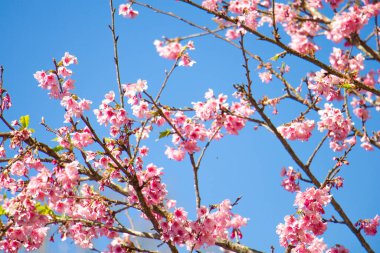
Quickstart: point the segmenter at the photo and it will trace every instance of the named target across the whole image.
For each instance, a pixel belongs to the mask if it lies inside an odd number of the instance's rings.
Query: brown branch
[[[328,136],[328,134],[326,134],[316,147],[313,152],[310,156],[305,165],[305,166],[310,167],[311,164],[313,160],[317,153],[320,149],[327,138]]]
[[[119,63],[118,54],[118,45],[117,47],[118,39],[120,37],[116,36],[115,27],[115,14],[116,10],[113,5],[113,0],[110,0],[110,4],[111,18],[111,24],[109,27],[111,31],[112,35],[114,52],[114,58],[116,73],[116,78],[118,87],[120,102],[123,109],[124,107],[124,96],[121,84],[120,77]]]
[[[228,250],[235,252],[242,253],[264,253],[261,251],[259,251],[240,244],[231,242],[226,240],[217,240],[216,245]]]

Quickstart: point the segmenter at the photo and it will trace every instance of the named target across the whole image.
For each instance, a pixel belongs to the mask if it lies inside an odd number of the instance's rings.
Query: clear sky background
[[[24,0],[9,1],[1,0],[0,5],[0,63],[5,69],[4,77],[5,87],[12,96],[13,108],[5,114],[7,119],[16,119],[28,113],[31,117],[31,127],[36,130],[35,136],[40,140],[49,141],[55,137],[38,125],[43,115],[46,123],[55,128],[62,126],[64,111],[57,101],[48,98],[47,92],[38,88],[33,76],[36,71],[53,67],[52,58],[60,59],[66,51],[78,57],[79,64],[73,67],[77,96],[93,101],[92,109],[97,108],[105,93],[111,90],[117,90],[113,58],[112,38],[108,26],[111,20],[108,1],[72,0],[59,1],[51,0],[28,1]],[[243,197],[234,212],[250,218],[249,225],[242,230],[244,236],[242,243],[259,250],[269,252],[272,244],[278,252],[282,252],[275,231],[278,224],[283,222],[284,216],[296,212],[293,204],[295,195],[282,190],[280,172],[283,166],[297,167],[276,139],[264,129],[254,130],[254,125],[249,125],[237,136],[229,136],[212,144],[200,169],[200,187],[203,205],[218,203],[227,198],[234,200],[239,196]],[[165,70],[171,67],[172,62],[159,57],[152,42],[165,36],[170,38],[200,32],[196,29],[169,17],[162,16],[146,9],[135,7],[141,13],[137,19],[131,20],[116,16],[116,29],[119,36],[119,51],[122,83],[133,83],[139,78],[147,80],[150,92],[155,95],[164,78]],[[203,100],[203,93],[211,87],[216,94],[221,93],[231,96],[233,92],[232,84],[245,82],[241,52],[222,41],[209,36],[195,39],[196,50],[189,52],[197,63],[191,68],[178,68],[173,75],[161,99],[161,103],[179,106],[190,106],[191,102]],[[365,152],[357,145],[349,160],[350,166],[343,167],[341,175],[345,178],[344,189],[331,191],[353,222],[361,218],[371,218],[380,213],[380,184],[379,151]],[[180,163],[168,160],[163,154],[167,140],[155,141],[155,134],[147,144],[151,149],[151,153],[146,160],[146,164],[152,162],[165,168],[164,180],[167,185],[170,197],[177,200],[177,205],[189,211],[190,217],[194,217],[195,203],[192,170],[188,161]],[[329,224],[327,232],[323,236],[330,247],[339,242],[354,252],[365,252],[346,226]],[[204,25],[214,25],[208,16],[174,0],[156,1],[151,0],[146,2],[190,19]],[[334,164],[332,157],[340,155],[331,151],[324,145],[312,168],[321,181]],[[294,57],[288,55],[284,60],[292,67],[287,79],[297,86],[307,71],[316,69]],[[281,51],[251,37],[247,37],[247,45],[250,51],[258,53],[265,61]],[[291,142],[300,157],[305,161],[322,136],[315,128],[310,142]],[[291,102],[279,106],[279,116],[271,116],[277,125],[293,120],[299,108]],[[266,86],[256,76],[254,80],[257,94],[280,95],[281,85],[277,80]],[[72,252],[74,245],[69,241],[63,243],[56,237],[56,244],[46,243],[45,252]],[[366,238],[375,251],[380,251],[380,235]],[[326,62],[329,51],[323,51],[318,55]],[[374,116],[372,126],[379,126],[379,119]],[[257,74],[255,62],[251,61],[253,75]],[[338,216],[335,212],[328,208],[327,214]],[[98,241],[101,250],[105,247],[104,241]],[[114,1],[116,7],[124,1]],[[218,251],[215,247],[204,251]],[[140,221],[136,219],[136,225],[141,227]],[[7,131],[1,124],[0,131]],[[329,49],[330,44],[321,44]],[[308,185],[302,185],[303,191]],[[94,117],[89,113],[94,123]]]

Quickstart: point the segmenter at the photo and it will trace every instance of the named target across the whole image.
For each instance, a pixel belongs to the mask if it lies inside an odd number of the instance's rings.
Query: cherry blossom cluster
[[[311,133],[315,126],[315,124],[314,120],[304,120],[299,122],[297,121],[291,122],[291,123],[280,126],[277,129],[280,134],[285,138],[291,140],[296,140],[307,141],[311,137]]]
[[[349,253],[350,251],[343,246],[341,245],[337,245],[327,250],[326,253]]]
[[[194,50],[195,48],[193,42],[194,41],[190,41],[184,46],[177,41],[168,40],[166,41],[155,40],[154,43],[156,49],[160,56],[166,59],[173,60],[177,60],[179,59],[178,65],[181,66],[186,66],[190,67],[194,65],[196,62],[192,60],[186,51],[189,50]]]
[[[320,48],[312,39],[321,31],[322,27],[319,23],[312,20],[308,20],[307,16],[305,20],[299,18],[299,7],[310,8],[315,10],[323,8],[322,0],[317,1],[307,1],[301,6],[301,1],[294,1],[289,4],[275,3],[274,13],[276,23],[281,24],[285,32],[290,36],[291,40],[289,46],[293,49],[302,54],[314,55]],[[226,32],[226,37],[230,39],[236,39],[246,32],[244,28],[239,27],[243,25],[254,31],[260,26],[266,23],[273,25],[272,9],[269,1],[230,0],[229,2],[223,2],[219,0],[202,0],[202,6],[206,9],[224,14],[226,10],[238,20],[237,26],[230,29]],[[361,29],[367,24],[370,18],[379,14],[380,3],[366,3],[361,7],[355,5],[341,12],[337,12],[331,20],[326,32],[322,32],[326,35],[326,38],[335,42],[339,42],[345,39],[349,39],[352,34],[358,34]],[[324,1],[329,3],[331,8],[335,10],[343,0],[335,0],[333,1]],[[325,18],[314,10],[315,18]],[[266,15],[259,12],[266,11]]]
[[[325,103],[325,109],[318,111],[321,121],[318,122],[318,130],[322,132],[322,131],[327,130],[328,132],[328,136],[331,138],[330,143],[330,147],[335,151],[339,151],[347,147],[344,142],[348,135],[351,130],[351,120],[345,118],[340,110],[336,108],[334,108],[332,104]]]
[[[193,221],[189,220],[187,216],[187,212],[182,208],[175,208],[174,212],[170,214],[170,219],[161,221],[160,225],[163,231],[162,240],[166,241],[170,240],[179,245],[186,245],[188,250],[198,249],[205,245],[210,246],[215,245],[217,240],[228,239],[229,233],[231,238],[238,237],[242,237],[240,229],[243,226],[247,224],[248,219],[240,216],[231,212],[232,206],[230,200],[225,200],[217,205],[215,205],[211,208],[207,208],[203,206],[197,210],[197,220]]]
[[[113,238],[112,242],[108,245],[108,251],[105,251],[105,253],[126,253],[130,252],[130,250],[134,248],[133,242],[130,240],[130,236],[128,234],[124,234],[123,237],[117,237]]]
[[[280,245],[286,248],[290,246],[292,248],[292,252],[304,252],[321,253],[325,251],[327,247],[322,238],[318,238],[317,236],[322,235],[328,226],[322,220],[322,215],[324,211],[323,207],[330,203],[331,199],[331,195],[329,193],[329,188],[318,189],[314,188],[309,188],[302,192],[298,192],[295,200],[295,204],[298,208],[298,218],[294,215],[285,216],[285,224],[278,224],[276,233],[280,236]]]
[[[19,147],[21,146],[23,141],[27,140],[31,135],[31,131],[30,130],[26,128],[23,128],[19,130],[15,130],[11,131],[12,138],[11,139],[10,148],[15,149],[13,148]]]
[[[294,167],[289,166],[289,169],[283,168],[281,171],[281,176],[286,178],[282,179],[281,186],[286,190],[290,192],[293,192],[300,191],[300,189],[299,182],[297,181],[300,177],[301,175],[292,168]]]
[[[99,108],[94,110],[94,113],[97,119],[97,122],[101,125],[106,125],[110,124],[110,135],[114,137],[120,133],[120,128],[125,125],[129,127],[132,122],[130,118],[129,118],[125,109],[116,104],[114,106],[111,104],[115,103],[115,92],[111,91],[106,94]]]
[[[1,207],[3,218],[3,223],[11,229],[6,230],[5,237],[0,242],[0,249],[6,252],[17,252],[22,246],[29,250],[35,250],[39,248],[44,241],[47,234],[49,224],[58,220],[70,218],[59,229],[62,239],[69,237],[73,239],[75,243],[85,248],[93,248],[92,239],[101,236],[106,236],[112,238],[116,236],[115,232],[109,231],[106,227],[88,226],[88,224],[78,221],[84,219],[103,223],[112,226],[114,221],[104,197],[97,193],[89,185],[83,184],[79,193],[75,190],[79,183],[79,162],[75,161],[56,166],[51,172],[32,152],[27,152],[22,157],[22,159],[11,165],[10,174],[2,174],[0,178],[0,188],[3,190],[9,190],[14,196],[8,194],[7,199],[3,199]],[[35,174],[26,181],[22,179],[28,172],[28,175]],[[37,173],[29,173],[33,168]]]
[[[171,241],[181,246],[185,244],[188,250],[197,249],[205,245],[210,246],[214,245],[217,240],[224,239],[228,239],[229,233],[229,229],[231,238],[238,237],[242,237],[240,228],[246,225],[248,220],[238,215],[231,212],[232,206],[230,200],[225,200],[209,209],[203,206],[197,210],[197,221],[188,220],[187,213],[183,208],[175,208],[173,212],[170,212],[164,216],[160,213],[156,213],[155,217],[159,220],[162,231],[162,241]],[[149,206],[165,206],[168,210],[173,209],[176,205],[176,201],[167,199],[166,185],[161,182],[161,176],[163,175],[162,168],[159,168],[153,164],[148,164],[144,170],[142,168],[142,160],[138,158],[137,165],[134,169],[145,203]],[[129,185],[128,188],[130,195],[128,199],[130,205],[140,204],[134,185]]]
[[[66,112],[64,116],[65,120],[64,122],[68,123],[72,117],[76,117],[78,118],[83,115],[83,111],[86,110],[90,110],[90,105],[92,102],[88,100],[84,99],[80,99],[75,96],[64,96],[61,101],[61,105],[66,108]]]
[[[332,66],[336,69],[340,71],[344,71],[359,72],[364,69],[364,58],[362,54],[360,53],[355,56],[356,57],[349,58],[349,52],[344,52],[339,48],[334,47],[329,59]]]
[[[350,37],[351,34],[357,34],[368,22],[371,17],[378,15],[380,7],[379,2],[374,4],[367,4],[361,8],[355,5],[355,6],[350,7],[348,11],[345,11],[334,16],[330,25],[331,30],[326,33],[326,37],[330,40],[335,42],[339,42],[346,38]]]
[[[34,78],[38,81],[39,85],[38,86],[44,89],[49,90],[50,97],[57,99],[61,99],[65,96],[71,95],[69,91],[74,89],[74,82],[76,82],[69,77],[72,75],[72,70],[67,68],[68,67],[73,64],[77,64],[78,62],[76,57],[66,52],[59,63],[56,65],[57,69],[48,71],[38,71],[34,74]],[[62,77],[63,81],[61,79]]]
[[[0,107],[0,111],[1,113],[5,110],[9,109],[12,105],[11,98],[8,92],[7,92],[0,87],[1,101]]]
[[[67,67],[73,64],[77,64],[78,62],[76,57],[66,52],[62,58],[60,62],[56,63],[56,70],[44,71],[38,71],[34,74],[34,78],[38,81],[40,87],[49,90],[50,97],[61,100],[61,105],[65,107],[66,111],[64,117],[66,122],[70,122],[71,117],[80,117],[83,113],[84,110],[89,110],[92,102],[88,100],[79,98],[75,95],[71,94],[70,91],[74,89],[74,80],[70,78],[72,74],[72,70],[68,69]]]
[[[14,198],[4,200],[2,207],[4,213],[9,217],[11,217],[6,224],[6,225],[10,227],[5,234],[5,238],[0,241],[0,249],[5,252],[17,252],[23,246],[28,251],[40,248],[45,239],[48,229],[47,224],[48,220],[47,216],[39,213],[36,206],[37,202],[29,197],[24,191]]]
[[[193,108],[195,112],[195,117],[190,118],[181,111],[176,112],[174,115],[170,116],[171,112],[167,112],[171,122],[176,130],[172,135],[172,143],[178,148],[168,147],[165,153],[169,158],[179,161],[183,160],[186,153],[192,154],[199,151],[200,149],[198,142],[214,139],[219,139],[223,137],[223,135],[220,130],[224,128],[228,134],[237,135],[240,130],[244,127],[247,120],[244,118],[248,117],[254,113],[247,102],[241,97],[239,102],[232,102],[230,106],[227,102],[227,96],[222,94],[215,96],[213,90],[210,89],[205,95],[206,101],[193,103]],[[206,121],[211,121],[211,125],[208,129],[205,124]]]
[[[321,96],[327,100],[327,101],[342,100],[343,98],[339,86],[342,82],[343,81],[339,78],[333,75],[328,74],[326,71],[322,70],[317,72],[309,73],[309,79],[308,88],[316,95]]]
[[[361,229],[363,229],[365,234],[373,236],[376,235],[377,231],[377,227],[379,227],[380,225],[380,216],[378,215],[377,215],[372,219],[368,219],[360,220],[355,224]]]
[[[167,193],[165,184],[161,182],[162,168],[159,168],[153,164],[147,165],[145,170],[136,169],[136,176],[138,180],[138,183],[141,188],[141,192],[144,196],[145,202],[151,206],[161,204],[165,200]],[[129,203],[132,205],[138,203],[138,197],[134,186],[130,185],[128,186],[130,194],[128,198]]]
[[[59,229],[51,235],[51,241],[57,233],[62,240],[71,239],[83,248],[94,249],[94,239],[104,236],[111,240],[107,252],[119,252],[144,251],[135,247],[130,236],[114,231],[123,228],[115,216],[119,213],[114,207],[121,205],[120,214],[124,209],[133,208],[139,211],[142,218],[150,220],[161,241],[176,246],[183,246],[192,251],[232,239],[242,239],[241,228],[247,224],[248,219],[232,212],[233,205],[229,199],[208,207],[199,205],[193,220],[184,208],[178,207],[175,200],[169,199],[166,185],[163,180],[163,169],[152,163],[145,165],[143,158],[149,154],[149,148],[142,145],[141,140],[148,138],[153,128],[170,127],[161,133],[159,138],[171,136],[171,145],[166,147],[165,155],[170,159],[181,161],[189,154],[195,174],[194,154],[201,151],[202,143],[207,142],[199,158],[199,164],[210,141],[221,139],[225,134],[238,135],[250,120],[273,129],[270,120],[263,116],[265,106],[270,105],[274,108],[273,113],[277,114],[276,105],[288,97],[309,107],[306,113],[289,123],[279,126],[276,130],[287,140],[309,141],[316,124],[314,120],[306,119],[305,115],[313,110],[319,112],[320,120],[317,124],[319,132],[327,131],[332,151],[341,151],[355,145],[357,136],[361,136],[361,146],[367,150],[373,150],[380,140],[380,132],[368,137],[365,122],[376,114],[370,108],[380,110],[379,98],[370,92],[380,81],[380,70],[365,71],[365,59],[372,56],[375,61],[378,54],[366,48],[368,40],[363,41],[359,36],[362,28],[380,13],[380,3],[367,1],[351,4],[339,11],[335,10],[344,1],[340,0],[292,1],[287,4],[260,0],[203,0],[201,6],[211,12],[218,12],[216,22],[221,29],[226,28],[227,43],[267,24],[273,29],[273,42],[286,50],[282,57],[289,53],[306,58],[320,67],[324,65],[316,57],[316,52],[321,49],[314,38],[321,35],[335,43],[345,41],[344,46],[355,47],[363,53],[334,47],[328,59],[331,65],[309,74],[305,80],[309,93],[302,92],[301,86],[293,90],[281,77],[287,70],[280,70],[280,77],[270,63],[258,75],[262,82],[269,83],[275,75],[285,84],[286,96],[270,99],[265,97],[255,106],[253,95],[239,90],[234,94],[235,100],[229,103],[225,94],[215,95],[211,88],[204,94],[204,100],[192,103],[192,107],[186,109],[163,106],[159,100],[162,90],[155,100],[147,92],[148,86],[147,81],[140,79],[134,83],[124,84],[120,95],[127,99],[129,108],[124,108],[124,102],[116,100],[114,91],[108,92],[94,113],[99,125],[109,126],[111,138],[100,139],[83,113],[90,109],[91,101],[80,98],[72,93],[74,82],[70,66],[78,62],[76,57],[66,52],[59,62],[54,61],[55,69],[38,71],[34,75],[39,87],[48,90],[50,97],[58,100],[65,109],[64,122],[72,124],[52,130],[43,122],[47,129],[55,134],[59,146],[52,148],[31,138],[32,130],[27,127],[26,119],[15,121],[10,125],[2,118],[11,130],[3,134],[0,146],[0,157],[9,164],[1,168],[0,179],[1,201],[0,210],[2,233],[0,240],[0,250],[7,252],[17,252],[23,247],[28,251],[38,249],[45,240],[51,224],[57,224]],[[285,217],[285,222],[277,226],[280,244],[291,252],[306,253],[349,253],[348,249],[338,244],[329,249],[320,236],[327,230],[327,222],[322,217],[325,206],[331,202],[330,188],[339,188],[343,186],[343,177],[335,175],[324,183],[322,189],[311,187],[302,192],[300,187],[301,173],[289,167],[281,169],[282,187],[289,192],[297,192],[295,200],[296,213]],[[160,57],[175,61],[180,66],[192,66],[196,62],[189,57],[188,50],[195,49],[192,40],[185,45],[181,44],[182,38],[153,41]],[[319,103],[324,100],[331,102],[343,100],[343,95],[347,96],[344,109],[348,110],[347,100],[351,101],[352,111],[362,123],[362,130],[355,130],[348,111],[346,116],[332,104],[326,103],[323,109],[319,109]],[[376,215],[373,219],[361,219],[354,225],[367,235],[375,235],[380,224],[380,216]],[[134,18],[140,13],[132,8],[133,1],[119,6],[119,16]],[[1,108],[0,115],[11,106],[10,96],[2,87],[2,72],[0,88]],[[323,15],[320,10],[329,5],[333,10],[331,19]],[[106,188],[122,196],[121,200],[107,198]],[[5,141],[16,155],[10,159],[5,152]],[[254,106],[258,110],[263,121],[250,118],[255,113]],[[285,33],[289,36],[289,49],[280,37]],[[347,162],[342,158],[335,158],[338,167]],[[365,85],[361,91],[352,82],[359,82]],[[95,143],[99,144],[100,150],[88,150]],[[249,83],[249,71],[247,65],[247,78]],[[283,63],[283,69],[290,68]],[[136,137],[136,143],[129,138]],[[265,64],[260,63],[259,70]]]
[[[351,102],[352,107],[354,108],[353,113],[360,119],[364,121],[365,121],[370,118],[369,111],[366,107],[366,101],[363,99],[361,99],[353,98]]]
[[[136,10],[132,9],[132,4],[130,3],[126,4],[121,4],[119,7],[119,15],[122,15],[124,17],[133,18],[137,17],[139,13]]]
[[[272,73],[271,75],[270,71],[264,71],[266,72],[261,72],[259,73],[259,77],[263,83],[270,83],[268,82],[272,81]]]

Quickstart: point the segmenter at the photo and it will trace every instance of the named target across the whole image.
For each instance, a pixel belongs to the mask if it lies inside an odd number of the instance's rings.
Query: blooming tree
[[[3,194],[1,200],[0,249],[6,252],[17,252],[23,248],[29,251],[39,249],[47,238],[58,243],[69,238],[82,248],[105,252],[199,251],[219,248],[225,252],[316,252],[349,253],[349,247],[339,243],[339,235],[333,244],[327,244],[323,237],[330,227],[341,226],[351,233],[352,239],[367,252],[375,252],[375,245],[371,245],[368,238],[377,234],[380,216],[375,213],[370,217],[353,219],[334,196],[340,191],[346,191],[342,171],[349,167],[350,156],[355,152],[368,151],[377,157],[380,146],[380,132],[377,125],[380,106],[380,67],[380,30],[378,24],[380,5],[377,1],[334,1],[310,0],[300,1],[239,0],[169,1],[156,7],[147,2],[133,1],[116,4],[110,0],[111,30],[117,85],[107,92],[100,103],[91,102],[91,98],[77,93],[73,66],[80,62],[73,52],[65,52],[61,57],[34,73],[35,83],[63,108],[60,127],[53,127],[48,118],[41,120],[42,132],[33,130],[30,126],[33,120],[28,114],[15,119],[8,116],[15,94],[8,94],[4,68],[0,68],[0,117],[2,124],[0,152],[1,165],[0,186]],[[208,203],[202,199],[200,171],[209,169],[201,166],[211,146],[223,143],[223,138],[239,135],[243,131],[264,130],[273,135],[293,162],[281,168],[267,168],[276,171],[284,178],[267,179],[269,185],[281,185],[284,190],[294,194],[294,211],[289,213],[272,228],[277,234],[281,248],[257,248],[254,238],[243,238],[245,227],[256,225],[235,211],[242,201],[250,201],[250,195]],[[189,25],[200,31],[172,38],[164,37],[151,42],[157,54],[171,64],[159,88],[150,90],[151,83],[143,77],[132,81],[122,75],[119,60],[126,56],[119,54],[120,43],[115,24],[117,18],[129,25],[138,24],[141,15],[150,15],[148,11],[154,11],[184,25]],[[229,84],[235,91],[227,96],[205,86],[203,99],[187,103],[180,101],[175,104],[165,103],[163,98],[173,75],[179,68],[196,75],[196,47],[206,35],[220,41],[240,56],[242,80]],[[192,172],[196,208],[186,209],[177,203],[171,196],[160,161],[150,159],[152,146],[165,147],[159,156],[187,166]],[[207,26],[201,25],[198,18],[189,19],[165,10],[166,5],[180,5],[191,13],[203,15],[208,18]],[[259,41],[269,45],[271,57],[267,59],[251,41]],[[108,245],[101,249],[97,249],[94,240],[101,237],[108,238]],[[317,168],[316,160],[334,159],[334,165]],[[147,222],[147,228],[135,228],[134,223],[138,218]],[[311,148],[312,152],[305,158],[298,146]],[[155,248],[145,246],[140,239],[154,241]],[[38,136],[52,135],[53,141],[44,141]],[[287,62],[292,57],[297,58],[298,66]],[[240,169],[236,173],[242,177],[247,173]],[[311,68],[302,73],[305,62]],[[297,74],[297,79],[291,78],[292,72]],[[274,200],[272,208],[278,208]]]

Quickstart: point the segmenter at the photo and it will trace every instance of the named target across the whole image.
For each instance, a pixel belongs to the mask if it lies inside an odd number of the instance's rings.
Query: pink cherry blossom
[[[305,120],[301,122],[296,121],[291,123],[280,126],[277,129],[282,136],[287,139],[292,140],[296,140],[307,141],[311,137],[311,133],[315,126],[315,124],[314,120]]]
[[[204,0],[202,3],[202,7],[203,7],[210,10],[215,11],[218,9],[218,3],[222,2],[222,0]]]
[[[356,33],[366,24],[367,24],[370,17],[369,13],[365,13],[364,10],[356,6],[348,8],[350,10],[340,13],[336,14],[332,21],[330,25],[331,30],[326,33],[326,38],[335,42],[341,42],[344,38],[349,37],[352,33]]]
[[[67,52],[65,52],[65,53],[61,60],[63,65],[66,67],[73,64],[78,64],[77,58],[76,57],[72,55]]]
[[[380,225],[380,216],[378,215],[376,215],[373,219],[369,219],[361,220],[357,223],[360,228],[363,229],[365,234],[368,235],[372,235],[370,236],[376,235],[377,231],[377,227],[379,227]]]
[[[138,12],[138,11],[132,9],[131,4],[121,4],[119,7],[119,15],[122,15],[124,17],[133,18],[137,17],[139,13]]]
[[[337,245],[327,250],[326,253],[347,253],[351,252],[342,245]]]
[[[260,78],[263,83],[270,83],[268,82],[272,81],[272,74],[268,71],[264,71],[266,72],[260,72],[259,75]]]
[[[183,149],[179,148],[180,149],[176,149],[169,147],[168,146],[165,152],[165,156],[166,154],[169,159],[170,159],[178,161],[182,161],[184,159],[185,155],[185,151]]]
[[[281,171],[281,176],[286,178],[282,179],[281,186],[286,190],[290,192],[293,192],[300,191],[300,187],[298,182],[297,181],[300,177],[300,173],[295,172],[293,168],[289,166],[289,168],[287,171],[284,167]]]
[[[345,119],[342,113],[339,109],[333,108],[332,104],[325,103],[325,109],[318,112],[322,120],[318,122],[318,127],[319,131],[328,130],[328,134],[332,142],[336,142],[343,141],[348,135],[351,130],[351,123],[350,119]]]

